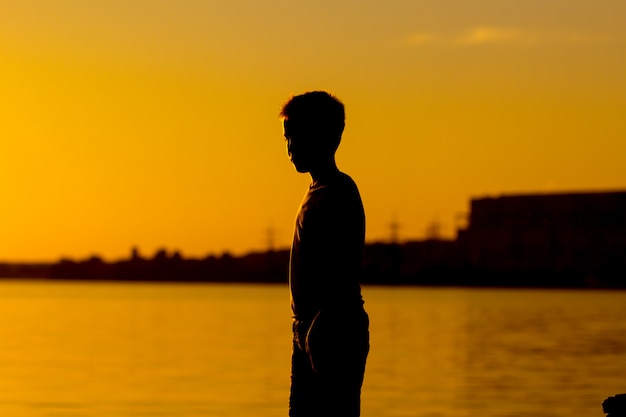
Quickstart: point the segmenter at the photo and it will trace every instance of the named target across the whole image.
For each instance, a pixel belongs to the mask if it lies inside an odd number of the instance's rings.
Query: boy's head
[[[326,92],[320,91],[314,91],[293,97],[285,103],[280,113],[283,120],[284,134],[288,144],[288,152],[292,161],[299,172],[308,172],[317,164],[322,163],[333,157],[340,143],[345,124],[345,112],[343,104],[335,97]]]

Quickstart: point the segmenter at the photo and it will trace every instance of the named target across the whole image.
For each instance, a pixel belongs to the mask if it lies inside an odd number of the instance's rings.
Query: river
[[[10,417],[136,417],[143,416],[210,417],[287,416],[291,331],[288,289],[282,285],[170,284],[31,281],[0,280],[0,415]],[[547,417],[602,416],[601,402],[605,397],[626,391],[626,291],[527,290],[393,287],[365,286],[363,292],[371,323],[371,349],[362,396],[362,417],[542,416]]]

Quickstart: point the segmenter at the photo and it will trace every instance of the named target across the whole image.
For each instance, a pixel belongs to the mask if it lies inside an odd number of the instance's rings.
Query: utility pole
[[[426,236],[427,240],[440,240],[441,238],[441,223],[436,219],[435,219],[427,226],[426,231]]]
[[[399,243],[399,234],[400,224],[398,221],[395,212],[392,216],[392,220],[389,224],[390,236],[390,242],[395,245]]]
[[[275,248],[275,237],[276,231],[272,224],[270,222],[270,224],[266,230],[266,239],[267,251],[270,252],[274,252]]]

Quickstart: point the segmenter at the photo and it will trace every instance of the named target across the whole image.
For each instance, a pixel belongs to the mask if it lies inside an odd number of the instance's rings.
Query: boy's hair
[[[345,126],[345,109],[343,104],[334,96],[324,91],[312,91],[300,95],[294,96],[284,104],[280,113],[281,117],[299,124],[301,123],[303,127],[319,135],[336,141],[335,147],[338,146]]]

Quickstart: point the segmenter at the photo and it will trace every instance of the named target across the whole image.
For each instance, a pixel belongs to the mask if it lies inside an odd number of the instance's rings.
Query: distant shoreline
[[[489,270],[472,264],[464,258],[458,242],[445,240],[429,240],[401,243],[375,243],[366,245],[363,274],[361,282],[365,285],[475,288],[558,289],[626,289],[626,277],[612,274],[603,275],[571,270],[560,271],[550,267],[509,269],[498,271]],[[201,258],[186,259],[177,253],[169,254],[162,249],[151,258],[141,258],[135,250],[130,258],[112,262],[107,262],[96,256],[79,261],[64,259],[54,263],[0,263],[0,280],[35,280],[137,282],[168,283],[235,283],[286,284],[288,280],[288,269],[289,251],[285,249],[275,251],[255,252],[240,256],[224,255]]]

